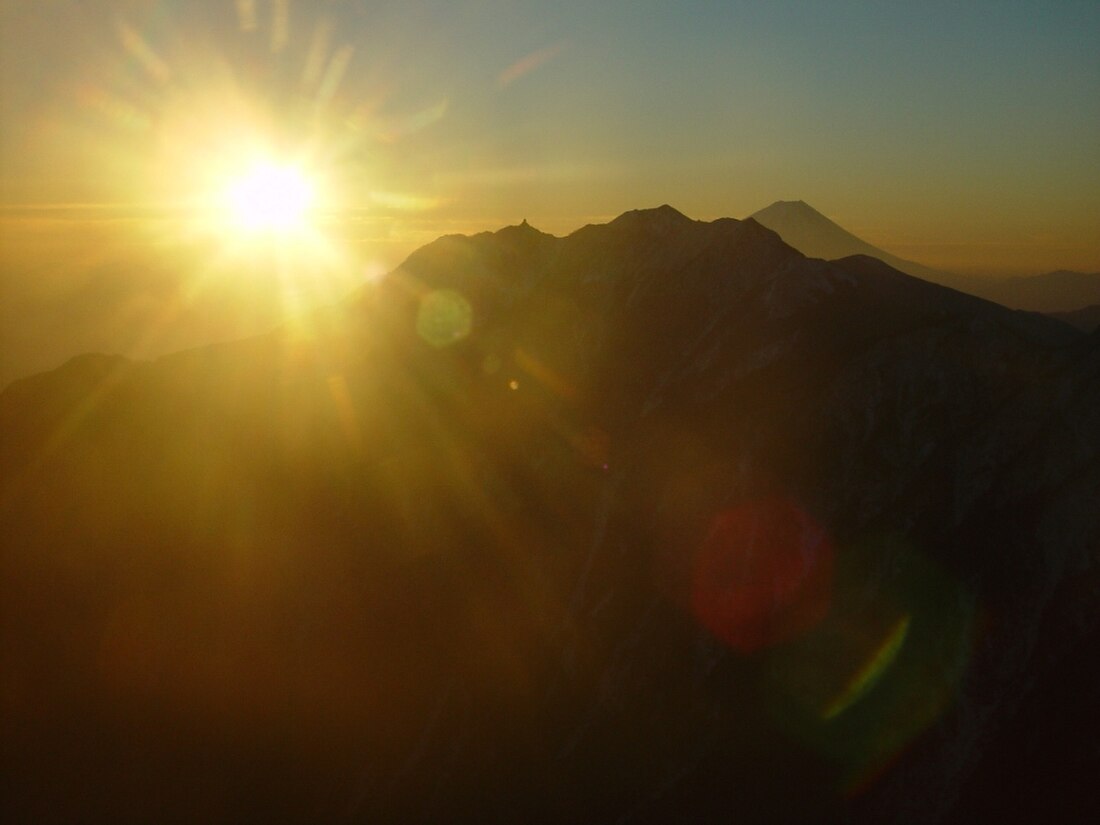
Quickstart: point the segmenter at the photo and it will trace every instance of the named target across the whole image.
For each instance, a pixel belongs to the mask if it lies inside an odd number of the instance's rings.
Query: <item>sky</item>
[[[210,239],[195,228],[207,194],[257,151],[293,159],[317,182],[320,245],[297,253],[326,261],[330,291],[345,289],[443,233],[483,231],[526,220],[559,235],[632,209],[669,203],[693,218],[744,217],[776,200],[804,200],[857,236],[903,257],[954,271],[1025,275],[1062,268],[1100,272],[1100,3],[1083,2],[684,2],[577,2],[290,0],[0,0],[0,267],[5,291],[32,291],[40,305],[70,291],[62,284],[125,269],[127,279],[171,279],[173,268],[202,269],[209,284],[218,269],[259,267],[245,245]]]

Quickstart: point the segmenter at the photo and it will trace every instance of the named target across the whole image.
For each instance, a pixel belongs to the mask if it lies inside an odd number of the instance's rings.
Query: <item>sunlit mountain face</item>
[[[524,223],[486,234],[442,237],[339,304],[263,336],[143,361],[85,355],[0,393],[0,541],[4,806],[22,820],[116,821],[153,819],[534,822],[958,822],[1098,813],[1086,773],[1096,738],[1097,549],[1100,545],[1100,341],[1051,318],[1016,312],[905,275],[870,257],[810,260],[753,220],[696,221],[663,206],[555,237]]]

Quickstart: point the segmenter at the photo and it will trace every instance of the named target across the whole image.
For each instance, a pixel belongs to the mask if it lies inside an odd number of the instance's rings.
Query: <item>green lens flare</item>
[[[421,299],[416,322],[416,329],[421,338],[434,347],[441,348],[451,345],[467,337],[471,332],[473,320],[473,313],[471,305],[461,294],[453,290],[445,289],[430,292]]]

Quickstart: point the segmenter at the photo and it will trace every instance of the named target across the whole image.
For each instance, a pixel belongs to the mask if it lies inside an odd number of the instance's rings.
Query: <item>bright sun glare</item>
[[[244,174],[228,186],[225,192],[225,204],[233,221],[238,228],[252,232],[286,231],[304,228],[315,194],[312,182],[301,170],[293,166],[262,162],[254,165]]]

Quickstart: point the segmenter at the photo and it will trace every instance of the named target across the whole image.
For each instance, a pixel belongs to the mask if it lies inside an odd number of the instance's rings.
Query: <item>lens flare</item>
[[[905,641],[911,621],[911,616],[907,615],[899,619],[879,648],[866,663],[850,680],[843,691],[825,710],[822,719],[829,720],[835,718],[858,701],[869,691],[884,673],[888,671],[891,665],[897,657]]]
[[[473,311],[469,302],[459,292],[449,289],[431,291],[421,299],[416,321],[416,329],[421,338],[434,347],[443,348],[462,340],[470,334],[473,323]]]
[[[860,793],[932,725],[954,701],[969,664],[974,636],[974,599],[952,575],[897,536],[870,537],[840,548],[833,588],[833,610],[817,627],[791,644],[768,650],[763,685],[775,720],[786,733],[826,758],[836,768],[840,791],[849,796]]]
[[[823,528],[792,502],[782,499],[750,501],[718,515],[696,559],[692,592],[692,609],[699,622],[733,649],[747,654],[800,636],[818,624],[827,615],[830,604],[834,549]]]

